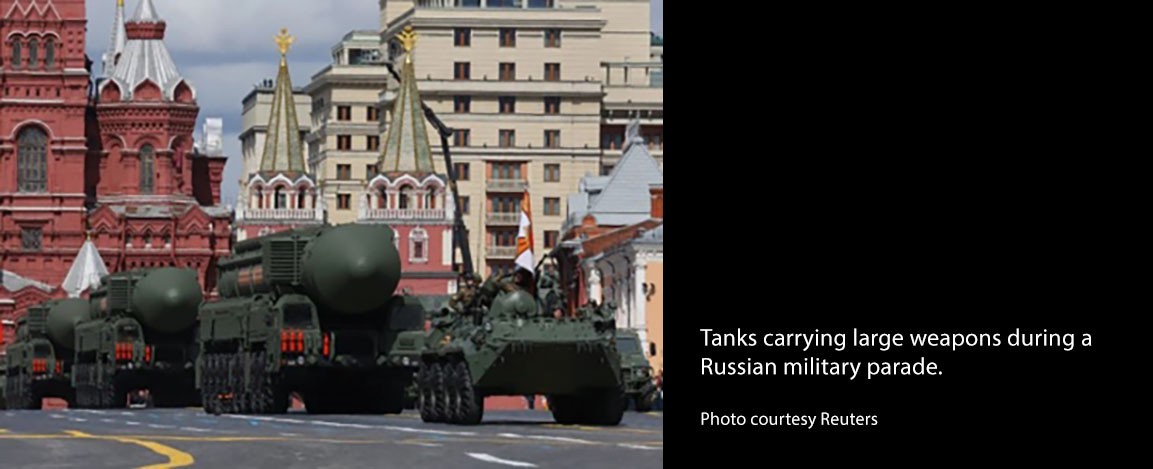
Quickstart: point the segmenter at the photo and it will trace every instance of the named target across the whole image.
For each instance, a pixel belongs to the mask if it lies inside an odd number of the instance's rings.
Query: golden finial
[[[404,28],[403,32],[399,33],[397,37],[406,52],[410,55],[415,46],[415,43],[418,36],[413,30],[412,26],[409,25]],[[406,58],[406,61],[412,59]]]
[[[117,0],[117,6],[123,8],[124,6],[124,0]]]
[[[282,56],[282,65],[286,63],[286,55],[295,41],[295,37],[288,34],[287,28],[282,28],[280,35],[274,37],[274,39]]]

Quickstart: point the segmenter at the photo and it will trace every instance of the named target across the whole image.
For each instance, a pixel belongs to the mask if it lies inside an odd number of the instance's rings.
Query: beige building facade
[[[557,246],[565,216],[567,195],[577,192],[582,176],[606,174],[620,157],[628,118],[638,118],[654,156],[663,164],[663,47],[657,54],[650,31],[650,1],[644,0],[381,0],[381,30],[378,38],[387,57],[394,59],[401,54],[394,37],[409,25],[421,36],[415,71],[424,100],[455,133],[450,141],[473,258],[482,272],[512,271],[521,194],[530,191],[537,258]],[[446,170],[435,130],[429,127],[439,172]],[[378,100],[382,109],[391,109],[390,93],[383,93]]]
[[[309,95],[310,108],[308,113],[311,129],[306,138],[309,156],[308,164],[311,172],[317,176],[328,211],[328,220],[332,225],[357,222],[359,206],[357,200],[367,181],[375,175],[375,166],[380,157],[383,114],[380,104],[380,94],[389,84],[389,72],[385,66],[378,31],[351,31],[332,50],[333,63],[314,75],[304,91]]]

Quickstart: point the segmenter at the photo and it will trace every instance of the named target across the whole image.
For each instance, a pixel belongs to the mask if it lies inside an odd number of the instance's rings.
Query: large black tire
[[[580,424],[583,412],[583,407],[584,401],[576,396],[550,396],[548,402],[555,421],[559,424],[565,425]]]
[[[418,390],[417,405],[422,421],[430,423],[435,422],[433,412],[434,405],[433,398],[434,400],[431,376],[432,370],[430,364],[426,361],[422,361],[419,366],[418,372],[416,378]]]
[[[445,421],[443,394],[442,368],[438,362],[422,362],[420,374],[421,384],[421,414],[423,422],[434,423],[440,423]]]
[[[462,360],[457,360],[454,366],[454,374],[457,384],[455,393],[457,406],[455,410],[455,423],[465,425],[478,425],[483,418],[484,409],[483,402],[483,395],[474,388],[469,370],[466,363]]]
[[[627,401],[622,390],[618,389],[594,393],[583,398],[584,404],[584,414],[581,419],[583,423],[594,425],[612,426],[619,425],[627,405]]]
[[[449,386],[451,378],[449,375],[449,370],[444,363],[438,362],[433,364],[433,375],[436,380],[433,387],[435,396],[434,406],[437,422],[448,423],[451,418],[451,411],[449,395]]]

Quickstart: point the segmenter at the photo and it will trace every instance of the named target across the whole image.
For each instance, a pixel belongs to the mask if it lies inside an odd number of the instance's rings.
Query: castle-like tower
[[[324,224],[325,220],[322,200],[319,196],[315,177],[306,170],[298,118],[287,60],[287,54],[295,38],[282,28],[281,34],[275,37],[281,55],[267,130],[268,134],[266,138],[259,171],[248,175],[245,191],[247,198],[238,202],[236,211],[237,241],[305,226]]]
[[[88,170],[90,197],[95,200],[89,219],[89,226],[101,255],[114,271],[145,267],[168,266],[196,268],[206,292],[213,288],[215,259],[229,252],[230,216],[228,208],[219,206],[221,181],[226,157],[197,154],[194,150],[193,133],[199,110],[195,88],[181,75],[163,42],[167,24],[158,14],[152,0],[141,0],[133,17],[124,23],[124,44],[118,44],[119,32],[114,30],[111,44],[104,58],[106,67],[112,67],[107,77],[98,80],[94,105],[98,146],[90,151]],[[117,18],[113,26],[118,27],[122,20]]]
[[[454,209],[448,190],[446,176],[435,172],[421,99],[414,70],[414,50],[417,34],[409,27],[398,36],[405,50],[399,90],[393,106],[390,123],[375,177],[369,179],[361,196],[358,223],[386,223],[397,233],[395,239],[403,262],[401,288],[417,294],[444,294],[456,292],[456,275],[452,270],[453,224]]]

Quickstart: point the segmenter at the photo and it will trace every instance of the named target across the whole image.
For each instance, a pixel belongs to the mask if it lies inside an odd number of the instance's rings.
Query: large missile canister
[[[85,299],[67,299],[50,302],[47,317],[47,334],[53,345],[59,349],[73,350],[75,335],[75,328],[78,323],[88,320],[90,316],[89,304]]]
[[[395,235],[391,228],[381,225],[343,225],[325,231],[310,244],[304,260],[302,282],[310,297],[326,310],[344,314],[361,314],[380,309],[385,306],[398,286],[401,274],[401,261],[393,240]]]
[[[135,317],[148,327],[164,333],[175,333],[184,331],[195,325],[199,306],[203,298],[199,283],[194,271],[187,269],[161,268],[150,272],[136,283],[132,296],[132,304]]]

